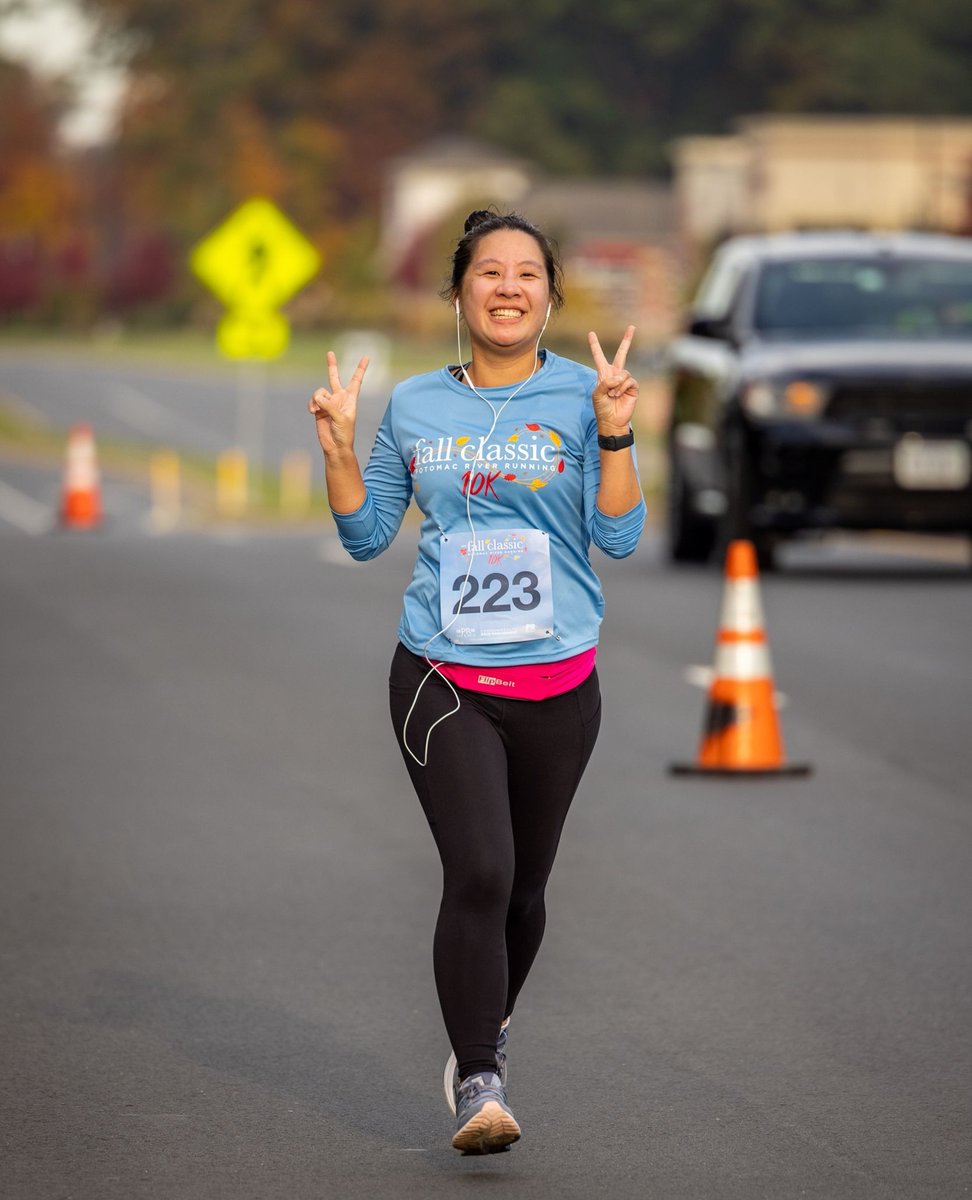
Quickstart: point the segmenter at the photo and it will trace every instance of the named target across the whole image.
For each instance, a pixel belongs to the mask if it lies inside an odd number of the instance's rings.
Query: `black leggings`
[[[393,659],[389,681],[392,722],[413,784],[435,839],[443,867],[443,893],[433,944],[435,979],[446,1028],[458,1062],[460,1077],[495,1069],[495,1047],[501,1021],[510,1014],[539,948],[545,925],[544,891],[569,807],[594,746],[600,723],[600,693],[596,671],[574,690],[544,701],[519,701],[457,689],[461,708],[432,731],[426,767],[420,766],[403,747],[403,728],[416,691],[430,669],[425,661],[399,645]],[[407,725],[408,746],[422,759],[428,726],[455,705],[455,697],[440,677],[435,674],[424,686]]]

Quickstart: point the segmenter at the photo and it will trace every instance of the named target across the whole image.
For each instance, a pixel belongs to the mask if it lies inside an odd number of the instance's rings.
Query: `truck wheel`
[[[670,455],[670,465],[666,507],[668,555],[672,561],[704,563],[711,557],[716,538],[716,528],[713,522],[700,517],[693,509],[691,492],[680,465],[677,450]]]
[[[740,539],[750,541],[754,547],[758,565],[761,571],[773,571],[776,567],[777,537],[771,533],[755,526],[752,519],[753,495],[751,471],[745,448],[737,443],[730,446],[727,467],[727,510],[720,528],[719,541],[723,554],[730,541]]]

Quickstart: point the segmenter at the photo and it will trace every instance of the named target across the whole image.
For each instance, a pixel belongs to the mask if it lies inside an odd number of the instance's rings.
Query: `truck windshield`
[[[826,337],[927,337],[968,338],[972,333],[972,262],[937,259],[860,259],[820,258],[767,264],[760,273],[755,300],[754,329],[767,338],[796,336],[810,339]]]

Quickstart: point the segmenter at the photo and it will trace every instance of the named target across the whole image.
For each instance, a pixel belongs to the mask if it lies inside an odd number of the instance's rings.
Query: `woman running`
[[[591,542],[616,559],[632,554],[644,525],[645,507],[631,447],[638,384],[624,366],[635,328],[629,325],[611,363],[592,332],[589,337],[594,369],[539,348],[550,313],[563,305],[561,268],[550,240],[521,215],[472,212],[455,250],[447,295],[457,321],[458,363],[395,386],[363,475],[354,450],[355,408],[368,361],[363,357],[345,386],[333,353],[328,354],[328,383],[309,400],[324,458],[329,503],[342,543],[355,560],[371,559],[389,546],[413,497],[423,514],[415,570],[406,593],[389,680],[392,724],[443,864],[443,892],[433,944],[435,982],[455,1061],[456,1148],[468,1154],[502,1151],[521,1136],[506,1095],[506,1047],[509,1019],[541,943],[545,921],[544,893],[567,813],[598,734],[601,704],[595,658],[604,597],[588,555]],[[470,338],[469,358],[463,362],[461,326]]]

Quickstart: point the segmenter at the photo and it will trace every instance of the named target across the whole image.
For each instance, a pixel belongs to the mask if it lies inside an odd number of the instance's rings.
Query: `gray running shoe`
[[[468,1077],[460,1084],[457,1096],[457,1131],[451,1144],[465,1154],[488,1154],[503,1151],[520,1138],[522,1132],[507,1104],[505,1091],[498,1074],[484,1073]]]
[[[510,1017],[506,1017],[501,1026],[497,1041],[496,1055],[497,1063],[497,1072],[504,1088],[508,1087],[507,1047]]]
[[[447,1060],[443,1075],[443,1088],[447,1104],[454,1115],[456,1111],[456,1095],[459,1085],[457,1065],[455,1054],[451,1053]],[[508,1081],[508,1073],[506,1049],[508,1038],[508,1029],[511,1017],[507,1017],[502,1023],[497,1041],[496,1055],[497,1065],[496,1072],[499,1076],[503,1087],[506,1088]]]
[[[456,1111],[456,1097],[459,1085],[457,1062],[454,1052],[449,1056],[445,1065],[443,1076],[443,1088],[447,1104],[454,1116]]]

